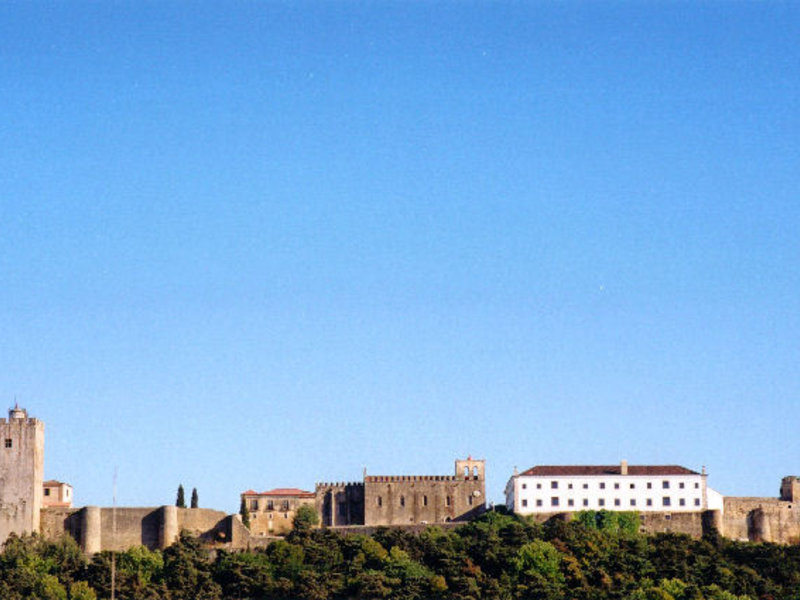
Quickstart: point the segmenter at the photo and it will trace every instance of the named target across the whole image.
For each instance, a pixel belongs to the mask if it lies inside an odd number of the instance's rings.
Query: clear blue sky
[[[15,399],[47,423],[46,476],[72,482],[78,504],[109,504],[116,465],[120,505],[173,503],[178,483],[198,488],[202,505],[234,512],[241,490],[293,486],[311,489],[317,480],[357,480],[365,467],[374,474],[448,474],[458,456],[487,458],[489,499],[499,501],[512,468],[541,464],[668,463],[709,469],[711,486],[726,494],[776,495],[780,478],[800,469],[800,4],[778,2],[8,2],[0,4],[0,396],[9,407]]]

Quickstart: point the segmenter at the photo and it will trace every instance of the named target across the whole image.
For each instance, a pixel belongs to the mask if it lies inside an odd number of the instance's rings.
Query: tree
[[[177,491],[176,506],[180,508],[186,508],[185,500],[184,487],[180,483]]]
[[[305,504],[298,508],[293,519],[293,528],[295,532],[302,533],[308,532],[319,524],[319,517],[313,506]]]
[[[240,507],[240,515],[243,523],[245,527],[250,528],[250,514],[249,510],[247,506],[246,499],[242,496]]]
[[[190,504],[191,508],[198,508],[198,493],[196,488],[193,488],[191,498],[191,502]]]

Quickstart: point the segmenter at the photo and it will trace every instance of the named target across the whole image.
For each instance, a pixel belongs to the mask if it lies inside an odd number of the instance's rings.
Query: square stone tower
[[[44,423],[37,419],[28,417],[27,411],[16,406],[9,411],[9,419],[0,419],[0,543],[3,543],[12,532],[18,534],[38,532],[40,524],[40,513],[42,505],[44,461]]]

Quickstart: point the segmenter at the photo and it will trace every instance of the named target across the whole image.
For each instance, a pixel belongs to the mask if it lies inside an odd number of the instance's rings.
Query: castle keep
[[[358,525],[373,526],[388,526],[442,523],[468,520],[485,511],[485,460],[475,460],[470,457],[464,460],[455,460],[455,475],[365,475],[362,483],[317,483],[316,488],[316,506],[323,526],[330,527]]]
[[[0,543],[4,542],[12,532],[18,534],[38,532],[40,527],[40,516],[43,494],[44,450],[44,425],[42,421],[28,417],[27,411],[16,406],[9,411],[8,419],[0,419],[0,499]]]

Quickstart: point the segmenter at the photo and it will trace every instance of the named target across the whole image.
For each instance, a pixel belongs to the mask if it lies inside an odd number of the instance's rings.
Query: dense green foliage
[[[730,542],[714,535],[698,541],[678,534],[641,535],[631,529],[631,517],[586,512],[571,522],[553,520],[543,525],[513,516],[490,512],[479,519],[452,530],[431,527],[417,535],[396,529],[380,529],[373,535],[340,535],[329,530],[311,529],[304,517],[290,535],[262,549],[241,552],[211,551],[186,534],[162,553],[137,547],[116,555],[117,598],[124,600],[244,599],[323,600],[358,598],[397,600],[535,599],[540,600],[800,600],[800,546]],[[110,598],[110,554],[104,551],[87,560],[72,541],[46,542],[37,537],[10,537],[0,555],[0,599],[89,600]]]

